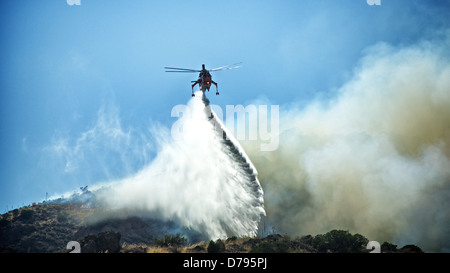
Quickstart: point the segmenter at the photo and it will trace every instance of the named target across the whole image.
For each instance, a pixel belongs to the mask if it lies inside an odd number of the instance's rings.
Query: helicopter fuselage
[[[198,79],[198,80],[194,81],[190,81],[193,83],[192,86],[192,96],[196,96],[194,94],[194,85],[199,84],[200,89],[203,93],[210,90],[211,84],[214,84],[216,87],[216,95],[219,95],[217,83],[213,81],[210,72],[226,70],[237,68],[241,67],[237,65],[242,64],[240,63],[234,63],[236,64],[228,65],[208,70],[206,69],[204,64],[202,64],[202,69],[200,70],[191,69],[183,68],[169,67],[165,67],[167,73],[168,72],[174,72],[185,73],[200,72]]]
[[[202,92],[209,91],[212,82],[212,78],[210,74],[207,70],[202,70],[200,73],[199,78],[197,81]]]
[[[212,80],[212,77],[209,71],[205,69],[205,67],[206,66],[202,65],[202,69],[199,74],[198,80],[196,81],[192,81],[193,83],[192,88],[197,84],[199,84],[200,89],[203,93],[210,90],[211,84],[215,84],[217,88],[217,83]],[[218,96],[218,91],[216,93]]]

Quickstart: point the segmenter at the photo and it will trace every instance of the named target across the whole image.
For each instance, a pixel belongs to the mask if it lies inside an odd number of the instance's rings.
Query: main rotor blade
[[[196,73],[201,71],[172,71],[168,70],[170,71],[164,71],[167,72],[179,72],[192,73]]]
[[[232,69],[241,67],[242,62],[240,62],[238,63],[232,64],[216,68],[209,70],[210,71],[219,71]],[[233,66],[235,67],[230,67]]]
[[[163,67],[166,69],[182,70],[184,71],[199,72],[202,70],[189,69],[181,68],[167,67]]]

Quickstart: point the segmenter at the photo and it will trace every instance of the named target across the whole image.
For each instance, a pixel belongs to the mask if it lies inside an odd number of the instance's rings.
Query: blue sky
[[[81,0],[80,6],[69,6],[65,0],[43,0],[37,1],[8,0],[0,2],[0,112],[0,174],[0,211],[42,200],[46,194],[53,195],[93,183],[123,176],[135,171],[150,161],[157,148],[148,128],[170,127],[174,120],[170,115],[173,106],[186,103],[191,94],[190,81],[196,79],[197,74],[184,74],[164,73],[164,66],[200,68],[202,63],[211,68],[243,61],[243,68],[212,74],[218,84],[221,96],[209,95],[211,101],[225,109],[225,105],[249,104],[258,99],[265,99],[282,107],[293,102],[304,105],[318,96],[326,99],[335,95],[334,91],[347,81],[366,49],[381,41],[396,46],[412,44],[432,36],[438,31],[449,28],[450,1],[381,0],[381,6],[369,6],[365,0],[241,1],[131,1]]]

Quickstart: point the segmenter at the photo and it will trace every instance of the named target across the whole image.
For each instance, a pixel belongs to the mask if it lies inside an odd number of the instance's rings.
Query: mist
[[[449,33],[414,45],[393,46],[385,43],[379,43],[367,49],[348,81],[337,90],[331,98],[318,98],[305,105],[280,105],[280,132],[278,149],[271,152],[261,152],[256,141],[241,142],[259,172],[259,179],[265,191],[265,205],[268,223],[281,233],[293,235],[318,234],[338,228],[362,234],[371,240],[392,242],[399,245],[415,244],[429,251],[450,251],[450,37]]]
[[[174,107],[180,110],[175,116],[180,116],[171,129],[161,126],[155,126],[151,131],[157,142],[157,154],[153,161],[136,173],[126,178],[113,181],[103,185],[96,185],[96,197],[108,208],[119,211],[127,210],[127,215],[139,214],[174,222],[181,226],[200,232],[207,239],[226,238],[230,236],[256,236],[261,217],[265,215],[264,207],[263,192],[258,180],[256,170],[237,141],[231,135],[223,139],[223,133],[228,131],[210,108],[208,100],[198,91],[185,107]]]

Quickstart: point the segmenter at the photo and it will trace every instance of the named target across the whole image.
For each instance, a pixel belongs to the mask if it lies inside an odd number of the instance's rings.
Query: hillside
[[[121,234],[121,239],[120,243],[140,243],[151,244],[156,237],[161,237],[175,225],[169,222],[164,223],[156,220],[137,217],[121,217],[115,214],[115,218],[106,211],[97,209],[87,209],[83,208],[78,204],[42,204],[33,206],[16,209],[2,215],[0,219],[0,248],[21,252],[60,252],[65,251],[66,246],[69,241],[80,241],[86,236],[107,231],[117,232]]]
[[[308,235],[298,238],[293,238],[276,234],[272,234],[262,238],[239,238],[233,237],[221,240],[211,241],[201,241],[201,236],[191,230],[180,228],[176,224],[143,217],[131,217],[121,216],[116,212],[97,209],[87,209],[78,204],[40,204],[10,211],[2,215],[0,219],[0,252],[70,252],[66,248],[68,242],[73,241],[79,242],[81,246],[81,252],[160,253],[206,253],[211,252],[242,253],[255,252],[259,253],[276,252],[312,253],[321,252],[368,252],[365,247],[369,241],[363,236],[358,234],[353,235],[346,231],[336,230],[314,236]],[[399,249],[395,245],[388,243],[383,243],[381,247],[382,252],[423,252],[419,247],[410,245]]]

